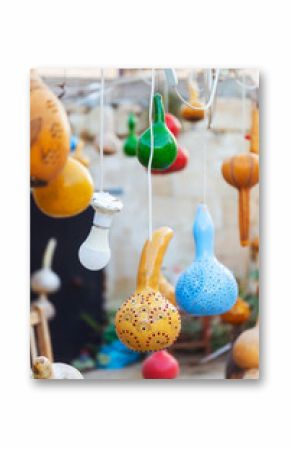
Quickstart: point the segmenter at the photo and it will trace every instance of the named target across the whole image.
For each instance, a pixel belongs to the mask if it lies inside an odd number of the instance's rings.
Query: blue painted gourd
[[[216,315],[224,313],[229,310],[233,306],[237,299],[238,293],[238,288],[237,283],[232,273],[216,259],[214,252],[214,227],[213,222],[206,205],[202,204],[198,208],[195,219],[193,230],[196,251],[194,263],[182,273],[179,278],[176,287],[176,298],[177,304],[181,309],[189,314],[200,316]]]

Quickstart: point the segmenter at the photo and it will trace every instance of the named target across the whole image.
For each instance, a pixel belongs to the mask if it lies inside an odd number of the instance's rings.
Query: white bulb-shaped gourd
[[[105,192],[99,192],[94,194],[91,204],[95,211],[92,227],[88,236],[79,249],[79,259],[82,265],[89,270],[96,271],[105,267],[109,262],[111,255],[109,244],[109,230],[112,223],[113,214],[121,210],[123,206],[122,202]]]

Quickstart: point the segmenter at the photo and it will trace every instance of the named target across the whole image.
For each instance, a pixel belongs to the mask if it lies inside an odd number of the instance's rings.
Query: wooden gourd
[[[181,107],[180,111],[181,115],[185,120],[193,122],[196,122],[200,120],[203,120],[205,116],[205,110],[203,109],[192,109],[184,103]],[[194,107],[201,108],[203,107],[203,104],[199,101],[198,96],[198,90],[191,86],[189,88],[189,92],[190,96],[189,101],[190,105]]]
[[[78,380],[83,379],[82,374],[75,368],[69,365],[62,363],[53,363],[47,358],[43,356],[39,356],[34,359],[32,365],[32,377],[35,379],[58,380]]]
[[[69,153],[70,145],[70,127],[66,112],[62,104],[58,99],[42,81],[35,70],[32,70],[30,81],[30,173],[32,186],[41,186],[56,178],[63,169]]]
[[[227,312],[221,315],[221,318],[224,323],[226,323],[234,325],[239,325],[245,322],[249,319],[250,315],[250,308],[248,303],[242,299],[243,298],[238,297],[236,302],[232,308]]]
[[[62,218],[74,216],[84,211],[89,205],[94,191],[93,181],[89,172],[81,163],[71,157],[69,157],[63,170],[60,175],[44,187],[33,189],[33,197],[38,208],[45,214],[54,218]]]
[[[228,183],[239,190],[239,218],[240,242],[242,246],[248,246],[249,244],[250,209],[250,189],[259,182],[259,157],[252,153],[244,153],[232,157],[224,162],[222,166],[222,174],[227,183]]]
[[[175,306],[168,301],[159,291],[160,274],[160,270],[164,254],[169,242],[173,235],[173,231],[167,227],[162,227],[155,231],[152,236],[152,240],[147,240],[143,248],[140,259],[137,280],[137,286],[136,290],[132,296],[124,302],[118,311],[115,318],[116,331],[119,338],[126,346],[133,350],[141,352],[162,350],[172,345],[180,333],[181,324],[179,314]]]
[[[239,337],[236,340],[233,346],[233,359],[237,365],[241,368],[246,369],[259,369],[259,325],[257,324],[256,326],[241,333]]]

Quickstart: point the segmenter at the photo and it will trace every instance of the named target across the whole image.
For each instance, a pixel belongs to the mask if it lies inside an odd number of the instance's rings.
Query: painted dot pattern
[[[115,322],[117,334],[120,339],[125,345],[131,349],[139,352],[156,351],[163,349],[172,345],[179,335],[181,326],[180,316],[175,306],[169,303],[169,301],[158,292],[148,289],[141,292],[133,294],[130,298],[126,300],[117,312]]]
[[[230,309],[235,304],[238,294],[238,288],[237,283],[232,273],[214,257],[197,260],[186,270],[179,277],[176,287],[176,298],[178,306],[184,311],[190,314],[198,316],[217,315],[224,313]]]

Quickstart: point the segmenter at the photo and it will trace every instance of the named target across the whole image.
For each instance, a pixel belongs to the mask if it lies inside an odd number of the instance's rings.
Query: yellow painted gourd
[[[259,369],[259,328],[258,323],[256,326],[243,332],[239,336],[236,340],[233,346],[233,358],[235,362],[240,368],[247,369]]]
[[[203,109],[192,109],[188,106],[184,104],[184,105],[181,106],[180,112],[182,117],[186,120],[194,122],[204,119],[205,115],[205,110]],[[203,104],[199,101],[198,97],[198,93],[197,89],[196,89],[191,86],[189,88],[190,97],[189,102],[193,107],[202,108]]]
[[[115,322],[117,334],[120,340],[128,347],[133,350],[141,352],[162,350],[172,345],[179,335],[181,326],[180,316],[176,307],[172,304],[160,293],[159,289],[160,270],[164,254],[169,242],[173,235],[173,231],[167,227],[163,227],[158,229],[153,233],[151,241],[147,240],[143,248],[139,264],[137,279],[137,288],[133,295],[124,302],[116,314]]]
[[[75,159],[80,162],[80,163],[86,167],[89,167],[90,163],[89,159],[84,155],[83,150],[84,146],[84,142],[83,141],[79,141],[77,145],[75,150],[71,153],[71,157]]]
[[[40,78],[35,70],[32,70],[30,81],[30,173],[32,186],[41,186],[54,179],[63,169],[69,153],[70,145],[70,127],[66,112],[63,106],[56,96],[49,89]]]
[[[89,172],[82,164],[73,158],[69,157],[63,170],[57,178],[50,182],[47,186],[33,189],[33,197],[38,208],[45,214],[51,217],[58,218],[72,217],[84,211],[89,205],[94,191],[93,181]]]

